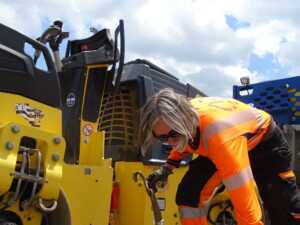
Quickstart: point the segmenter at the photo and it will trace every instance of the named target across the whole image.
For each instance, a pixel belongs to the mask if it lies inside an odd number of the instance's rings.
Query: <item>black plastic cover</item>
[[[175,91],[190,98],[194,98],[197,95],[204,96],[208,96],[202,92],[191,85],[180,82],[178,78],[155,65],[148,61],[143,59],[139,59],[125,64],[121,80],[122,82],[135,81],[139,83],[138,87],[139,89],[139,97],[138,101],[139,103],[139,107],[143,106],[148,98],[159,91],[164,88],[171,88]]]
[[[64,71],[59,73],[59,76],[62,88],[61,94],[62,102],[62,115],[63,119],[62,130],[63,136],[66,141],[66,150],[64,159],[66,163],[74,164],[78,161],[79,157],[80,135],[80,119],[82,112],[82,104],[83,100],[85,79],[86,67],[76,69]]]
[[[110,30],[108,29],[103,29],[92,36],[88,38],[84,39],[69,41],[67,46],[65,58],[62,61],[63,69],[70,69],[77,68],[88,65],[103,64],[112,64],[114,60],[114,43],[111,37]],[[117,50],[117,61],[119,58],[119,53]]]
[[[18,94],[54,107],[60,107],[61,103],[60,96],[60,87],[56,70],[55,69],[52,58],[47,48],[42,44],[8,27],[0,23],[0,91]],[[32,45],[36,49],[41,50],[44,55],[48,70],[48,71],[41,70],[35,66],[32,58],[24,52],[25,43]]]
[[[63,59],[62,60],[63,69],[70,69],[82,67],[87,65],[104,64],[112,64],[114,60],[113,49],[108,45],[106,45],[97,50],[81,52]]]
[[[83,110],[82,114],[83,120],[91,122],[97,122],[99,116],[100,110],[100,106],[103,92],[105,84],[106,77],[107,67],[99,67],[95,68],[90,68],[89,70],[89,74],[87,82],[87,87],[86,87],[84,103]]]
[[[88,51],[96,50],[106,45],[111,47],[112,49],[114,45],[114,44],[113,40],[111,36],[110,31],[109,29],[102,29],[90,37],[84,39],[80,39],[71,41],[68,41],[65,58],[71,55],[79,54],[78,53],[82,52],[82,47],[84,46],[86,47]]]

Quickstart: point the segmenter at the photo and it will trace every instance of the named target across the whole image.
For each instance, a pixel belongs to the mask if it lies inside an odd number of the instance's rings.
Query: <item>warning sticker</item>
[[[91,124],[85,124],[83,127],[83,134],[86,136],[90,136],[93,132],[93,128]]]
[[[89,137],[84,137],[84,144],[88,144],[89,142]]]

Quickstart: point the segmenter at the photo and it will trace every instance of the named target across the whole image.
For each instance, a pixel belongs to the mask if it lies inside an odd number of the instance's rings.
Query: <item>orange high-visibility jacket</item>
[[[258,144],[270,123],[271,118],[269,114],[233,99],[228,99],[209,97],[191,99],[190,101],[199,112],[200,124],[200,142],[199,146],[195,151],[188,145],[185,151],[181,153],[174,149],[172,150],[168,159],[169,162],[179,162],[190,153],[198,154],[210,158],[215,165],[222,180],[228,191],[236,213],[238,224],[261,224],[257,217],[261,215],[259,206],[254,188],[254,182],[247,152]]]

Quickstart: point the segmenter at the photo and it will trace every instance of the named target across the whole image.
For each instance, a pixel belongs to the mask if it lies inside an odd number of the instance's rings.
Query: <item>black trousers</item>
[[[273,136],[269,139],[262,143],[261,143],[249,152],[249,157],[254,178],[256,182],[259,192],[269,216],[272,225],[292,225],[300,224],[299,220],[294,218],[293,215],[300,215],[300,193],[297,186],[295,177],[283,179],[278,174],[292,170],[291,165],[292,153],[288,146],[288,144],[279,127],[277,126],[274,131]]]
[[[291,169],[291,165],[292,153],[288,146],[287,142],[278,126],[276,128],[271,138],[258,145],[248,153],[254,178],[258,188],[266,210],[271,221],[271,225],[300,225],[300,221],[292,216],[295,215],[300,215],[300,193],[297,186],[295,177],[284,179],[281,178],[278,174],[292,170]],[[184,205],[193,207],[197,207],[199,199],[200,193],[206,183],[217,170],[215,166],[209,158],[203,156],[199,156],[191,162],[189,169],[178,186],[176,201],[177,205]]]

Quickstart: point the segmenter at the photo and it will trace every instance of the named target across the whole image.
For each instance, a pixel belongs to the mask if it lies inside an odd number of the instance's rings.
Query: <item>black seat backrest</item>
[[[96,50],[106,45],[111,46],[112,49],[114,45],[114,43],[111,36],[110,31],[109,29],[102,29],[90,37],[85,39],[81,39],[77,40],[69,41],[68,44],[65,57],[79,53],[82,51],[82,46],[86,46],[88,51]]]
[[[52,58],[46,46],[37,41],[30,38],[0,23],[0,92],[7,92],[21,95],[54,107],[61,107],[60,86],[56,70],[53,63]],[[43,53],[47,67],[46,70],[39,69],[34,64],[32,57],[25,53],[25,45],[26,43],[39,50]]]

